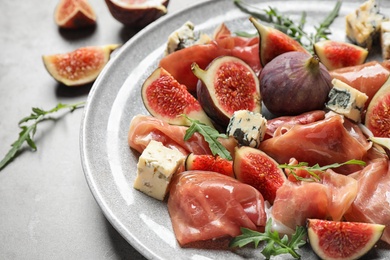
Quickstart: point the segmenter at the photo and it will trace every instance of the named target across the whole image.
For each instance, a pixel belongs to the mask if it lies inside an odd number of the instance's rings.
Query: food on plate
[[[166,46],[165,55],[167,55],[179,50],[198,44],[205,44],[210,43],[211,39],[207,34],[201,33],[198,37],[194,31],[195,27],[195,25],[190,21],[188,21],[185,23],[179,28],[170,34],[168,38]]]
[[[365,105],[365,109],[367,108],[371,100],[377,91],[382,87],[389,77],[390,73],[388,69],[378,61],[371,61],[360,65],[348,67],[337,69],[330,71],[331,79],[335,78],[340,80],[352,87],[366,94],[368,98]]]
[[[346,213],[344,217],[349,221],[371,223],[381,224],[386,226],[384,233],[381,239],[390,244],[390,207],[388,207],[390,184],[390,169],[389,158],[383,157],[374,160],[361,171],[355,173],[350,176],[357,180],[359,187],[359,191],[351,206]]]
[[[257,76],[250,66],[240,59],[232,56],[222,56],[215,59],[209,64],[205,70],[201,69],[197,63],[192,64],[191,69],[199,80],[197,88],[197,98],[207,114],[214,122],[225,128],[229,123],[229,121],[235,111],[240,110],[247,110],[258,113],[261,113],[261,98],[259,85],[259,81]]]
[[[323,109],[324,105],[328,98],[328,94],[332,87],[330,74],[323,64],[319,62],[318,58],[307,53],[295,51],[291,51],[282,54],[276,57],[266,64],[260,73],[259,77],[260,83],[260,92],[262,96],[265,107],[273,114],[278,116],[285,115],[296,115],[314,110]]]
[[[390,138],[390,77],[384,84],[377,92],[372,99],[368,106],[367,111],[365,117],[365,124],[368,129],[372,132],[374,136],[379,137],[385,137]]]
[[[272,27],[263,25],[255,18],[251,17],[250,20],[258,31],[260,40],[259,50],[260,60],[263,67],[275,58],[281,54],[288,52],[295,51],[306,53],[308,53],[306,49],[298,42],[289,36],[278,30]]]
[[[263,151],[272,157],[279,163],[288,163],[291,158],[295,158],[301,162],[306,162],[310,165],[328,165],[334,163],[341,163],[352,159],[363,160],[367,154],[367,152],[371,147],[371,143],[366,140],[366,138],[358,126],[342,116],[337,114],[332,115],[328,114],[326,118],[315,122],[303,125],[282,125],[277,129],[272,138],[267,139],[260,143],[259,149]],[[348,174],[361,169],[361,166],[351,165],[341,167],[338,171],[341,174]]]
[[[136,189],[141,191],[150,196],[159,200],[164,200],[166,194],[167,194],[170,182],[172,177],[178,170],[182,166],[185,159],[185,156],[178,150],[165,147],[162,143],[154,140],[151,140],[146,148],[142,153],[139,158],[137,166],[137,175],[133,187]]]
[[[197,99],[190,94],[185,86],[181,84],[171,75],[164,69],[159,67],[153,71],[151,75],[145,80],[141,90],[142,100],[146,108],[150,114],[157,118],[159,118],[171,124],[181,125],[185,125],[189,126],[191,124],[187,118],[182,116],[183,113],[190,117],[210,126],[213,126],[213,124],[207,115]]]
[[[308,218],[329,219],[336,221],[340,221],[353,202],[358,192],[358,183],[354,178],[340,174],[332,169],[324,171],[315,171],[320,181],[292,181],[288,180],[277,190],[275,199],[271,211],[274,229],[279,231],[279,233],[292,234],[297,226],[304,226]]]
[[[378,3],[374,0],[368,0],[362,4],[354,11],[350,13],[345,17],[346,21],[346,34],[349,39],[354,43],[362,47],[366,48],[370,51],[375,41],[379,39],[382,21],[383,22],[389,19],[386,16],[380,13],[380,9]]]
[[[256,248],[261,240],[267,243],[261,253],[267,257],[289,252],[293,257],[299,257],[297,250],[305,243],[304,234],[306,223],[311,235],[312,248],[321,257],[323,253],[337,253],[335,249],[317,244],[318,240],[327,242],[334,239],[342,242],[351,235],[332,231],[326,239],[315,228],[319,226],[348,228],[353,224],[361,237],[365,225],[375,230],[366,241],[357,241],[354,248],[344,247],[344,258],[349,253],[360,257],[376,243],[384,229],[382,240],[390,244],[388,201],[390,180],[389,154],[385,145],[390,139],[377,140],[373,130],[361,123],[370,118],[374,118],[372,111],[383,121],[377,125],[390,130],[387,124],[388,98],[389,72],[387,63],[378,61],[365,62],[368,53],[365,49],[349,43],[336,42],[326,38],[330,23],[336,18],[341,2],[335,8],[321,27],[314,39],[324,39],[313,48],[324,61],[329,61],[328,70],[317,56],[309,53],[299,41],[276,29],[262,25],[253,18],[249,18],[261,37],[234,36],[224,22],[215,30],[210,42],[195,44],[193,24],[187,23],[173,33],[167,45],[173,49],[159,61],[158,69],[144,82],[142,96],[144,101],[157,94],[166,97],[155,102],[157,109],[170,108],[173,99],[182,109],[196,101],[212,121],[208,125],[185,109],[173,111],[173,118],[179,117],[181,121],[174,121],[153,111],[145,104],[151,115],[135,115],[131,121],[128,136],[128,145],[140,153],[141,163],[145,161],[142,157],[152,142],[159,142],[159,146],[178,153],[178,159],[165,176],[173,179],[162,178],[164,189],[157,189],[159,199],[168,198],[168,209],[175,236],[181,247],[213,248],[216,244],[231,240],[230,246],[238,248],[253,242]],[[174,90],[185,100],[179,103],[176,96],[164,92],[180,85],[180,90]],[[277,247],[288,241],[288,237],[293,239],[290,249]],[[272,114],[261,110],[261,100]],[[349,63],[344,63],[343,58],[356,57]],[[270,16],[279,14],[270,7]],[[249,101],[237,101],[237,96]],[[370,110],[369,100],[375,109]],[[332,59],[337,53],[339,60]]]
[[[254,147],[258,147],[260,143],[264,138],[267,130],[267,121],[265,117],[260,113],[255,113],[251,111],[247,110],[238,110],[233,113],[230,119],[229,123],[226,130],[226,134],[235,138],[240,145]]]
[[[284,183],[286,181],[286,177],[282,169],[278,168],[278,163],[271,157],[262,151],[258,149],[247,146],[243,146],[236,149],[233,165],[234,173],[238,180],[254,187],[262,194],[265,200],[272,204],[275,199],[277,191]]]
[[[162,58],[159,62],[159,66],[166,70],[179,82],[187,87],[189,92],[196,95],[198,79],[193,73],[190,66],[195,62],[201,69],[205,69],[215,58],[223,56],[232,56],[240,58],[244,61],[254,70],[256,74],[262,69],[259,61],[258,48],[258,36],[249,38],[229,35],[223,35],[225,36],[214,39],[208,44],[197,44],[174,52]]]
[[[331,260],[342,259],[358,259],[367,253],[375,244],[380,238],[383,232],[385,225],[351,222],[332,221],[320,219],[308,219],[307,225],[308,229],[308,235],[311,247],[321,259],[327,259]]]
[[[330,40],[323,40],[325,41],[316,42],[313,47],[315,53],[328,70],[332,70],[347,67],[359,65],[365,62],[368,55],[368,51],[364,48],[350,43]]]
[[[381,25],[381,30],[380,37],[382,53],[382,58],[385,60],[390,59],[390,21],[383,21]]]
[[[47,70],[52,77],[59,82],[67,86],[72,87],[83,85],[93,82],[95,80],[109,60],[112,51],[119,47],[119,45],[113,44],[111,45],[82,47],[70,52],[66,53],[47,55],[42,55],[43,62]]]
[[[55,14],[54,15],[56,24],[61,28],[70,29],[76,29],[93,26],[96,24],[96,14],[94,10],[88,1],[89,0],[60,0],[55,10]]]
[[[333,87],[329,93],[329,98],[325,105],[329,109],[339,114],[343,115],[349,119],[355,122],[360,122],[361,120],[363,110],[368,97],[365,93],[361,92],[345,83],[337,79],[332,80]]]
[[[107,6],[112,16],[117,20],[126,26],[137,28],[142,28],[146,26],[159,18],[163,16],[168,12],[167,7],[169,3],[169,0],[105,0]]]
[[[174,232],[178,241],[181,246],[188,246],[192,243],[202,241],[212,242],[210,240],[220,239],[226,237],[234,237],[240,234],[240,228],[245,227],[253,230],[257,230],[265,226],[266,220],[266,216],[264,204],[264,200],[260,192],[251,186],[240,182],[233,178],[218,173],[206,171],[185,171],[174,176],[168,200],[168,209],[172,222]]]
[[[227,176],[234,177],[233,168],[233,162],[230,160],[221,157],[217,155],[217,156],[212,155],[202,154],[197,155],[191,152],[186,158],[185,163],[185,171],[192,171],[197,170],[217,172]]]

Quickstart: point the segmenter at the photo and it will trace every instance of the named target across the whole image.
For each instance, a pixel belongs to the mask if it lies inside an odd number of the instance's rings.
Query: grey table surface
[[[39,125],[35,137],[38,150],[33,152],[26,146],[15,160],[0,172],[0,259],[144,259],[141,254],[131,247],[111,225],[106,219],[93,197],[86,182],[80,160],[79,141],[80,123],[84,112],[80,109],[70,113],[61,114],[58,120],[47,121]],[[42,55],[68,52],[80,47],[91,45],[102,45],[114,43],[124,43],[136,33],[134,29],[126,28],[111,16],[104,0],[88,0],[97,14],[97,26],[91,30],[69,31],[60,30],[54,22],[54,10],[59,1],[48,0],[36,1],[13,0],[15,1],[0,1],[0,47],[0,158],[4,156],[18,137],[18,121],[31,113],[31,107],[50,109],[58,103],[74,103],[86,100],[92,84],[78,88],[69,88],[59,84],[47,73],[42,61]],[[168,15],[186,8],[201,0],[170,0]]]

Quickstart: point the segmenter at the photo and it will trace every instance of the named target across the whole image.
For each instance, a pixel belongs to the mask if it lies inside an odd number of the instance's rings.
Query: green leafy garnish
[[[25,117],[19,121],[18,125],[21,129],[19,134],[19,138],[11,145],[12,147],[1,161],[0,164],[0,170],[1,170],[16,157],[22,148],[22,145],[26,142],[33,151],[37,151],[37,147],[33,139],[37,129],[37,125],[41,122],[47,120],[54,119],[48,116],[63,109],[68,109],[72,112],[76,109],[84,106],[85,102],[81,102],[74,104],[64,104],[60,103],[55,107],[51,109],[46,111],[42,109],[38,108],[32,108],[32,112],[29,116]],[[34,121],[30,125],[26,124],[30,121]]]
[[[313,53],[313,44],[321,40],[328,40],[328,37],[331,33],[329,28],[335,19],[338,15],[341,7],[342,1],[337,1],[335,6],[333,9],[319,25],[320,26],[314,26],[315,33],[309,33],[305,32],[304,27],[306,23],[306,12],[303,11],[300,18],[298,23],[296,23],[288,17],[278,11],[276,8],[268,7],[268,9],[261,9],[251,5],[241,0],[234,0],[234,4],[242,11],[260,20],[274,25],[275,28],[283,32],[291,37],[297,41],[310,52]]]
[[[269,259],[273,256],[284,254],[289,254],[296,258],[300,258],[300,255],[296,252],[299,248],[306,244],[305,235],[306,237],[306,229],[302,226],[297,226],[295,233],[294,233],[289,240],[288,235],[284,235],[281,239],[277,231],[271,231],[272,219],[269,219],[266,224],[265,232],[263,233],[245,228],[241,228],[242,234],[236,237],[231,240],[229,246],[232,247],[242,247],[247,245],[253,242],[256,249],[261,241],[265,241],[267,243],[261,253],[268,259]]]
[[[209,145],[210,149],[214,156],[218,155],[222,158],[229,159],[227,160],[232,160],[231,154],[230,153],[218,140],[218,138],[228,138],[225,134],[221,134],[215,129],[211,127],[206,125],[198,120],[195,120],[190,118],[185,115],[181,115],[186,118],[191,122],[191,126],[188,128],[184,137],[184,141],[186,141],[190,138],[191,138],[194,133],[197,132],[201,134]]]
[[[301,162],[295,165],[283,164],[278,165],[279,168],[286,169],[290,170],[293,175],[297,180],[302,181],[319,181],[322,179],[316,174],[316,170],[317,172],[319,171],[323,172],[327,170],[328,169],[337,168],[344,165],[360,165],[365,166],[366,164],[364,161],[352,159],[343,163],[335,163],[328,165],[322,166],[318,166],[320,165],[316,164],[312,166],[308,166],[308,163],[304,162]],[[310,174],[311,178],[304,178],[297,175],[296,172],[297,169],[303,169],[305,170]]]

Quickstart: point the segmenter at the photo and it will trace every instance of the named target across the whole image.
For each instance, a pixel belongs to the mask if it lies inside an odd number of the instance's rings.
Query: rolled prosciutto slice
[[[208,144],[200,134],[196,133],[188,140],[184,142],[184,136],[188,127],[183,126],[171,125],[159,119],[146,115],[137,115],[131,120],[128,136],[128,143],[130,147],[141,153],[144,150],[151,140],[160,141],[165,147],[176,149],[180,151],[185,155],[190,153],[199,154],[212,154]],[[237,143],[233,137],[226,139],[220,138],[219,140],[233,155],[234,147],[236,147]]]
[[[387,158],[382,159],[377,159],[368,165],[361,171],[352,175],[351,176],[357,179],[359,186],[359,192],[355,200],[345,215],[345,217],[348,221],[365,222],[387,225],[381,239],[390,244],[390,164]]]
[[[266,215],[264,205],[264,200],[259,191],[230,177],[215,172],[199,171],[186,171],[176,175],[173,180],[168,201],[168,208],[176,238],[181,246],[189,246],[190,243],[228,237],[234,237],[241,234],[240,227],[245,227],[256,231],[260,227],[264,227],[266,222]]]
[[[342,163],[352,159],[363,160],[365,157],[371,145],[365,138],[358,127],[352,127],[350,123],[343,122],[345,119],[339,115],[333,115],[321,120],[311,123],[303,125],[282,125],[274,132],[274,137],[266,140],[261,143],[259,148],[271,156],[279,163],[288,163],[291,158],[295,158],[301,162],[306,162],[310,165],[314,165],[318,163],[321,166],[337,163]],[[337,171],[338,173],[349,174],[358,170],[361,170],[361,166],[351,165],[340,167]]]
[[[271,210],[271,214],[274,221],[274,226],[281,224],[283,228],[291,233],[296,229],[296,226],[305,226],[307,218],[330,219],[337,221],[341,220],[343,215],[350,207],[357,195],[358,189],[357,181],[352,177],[339,174],[332,170],[328,170],[320,175],[321,182],[312,182],[300,181],[294,182],[286,180],[285,184],[278,189],[274,203]]]

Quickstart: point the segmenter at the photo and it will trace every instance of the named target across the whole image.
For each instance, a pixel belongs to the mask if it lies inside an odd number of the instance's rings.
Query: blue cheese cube
[[[337,79],[332,80],[333,87],[329,93],[329,99],[326,105],[327,108],[352,120],[358,123],[361,119],[361,114],[364,108],[365,103],[369,97],[365,94],[353,88],[347,84]]]
[[[200,34],[200,36],[197,36],[194,31],[194,25],[192,22],[188,21],[185,23],[179,28],[170,34],[168,38],[167,45],[165,52],[166,56],[167,55],[181,49],[183,49],[196,44],[202,44],[210,42],[211,40],[209,36],[205,34]]]
[[[374,41],[379,37],[382,22],[388,20],[384,15],[380,13],[379,7],[375,0],[368,0],[361,5],[355,11],[351,13],[346,16],[346,34],[349,39],[353,42],[362,47],[366,48],[370,50]]]
[[[382,23],[381,28],[381,41],[382,53],[382,57],[384,60],[389,59],[390,59],[390,21],[386,21]]]
[[[267,128],[267,121],[260,113],[256,113],[246,110],[238,110],[233,114],[227,127],[227,135],[232,136],[237,140],[240,145],[254,147],[258,147],[260,143],[263,139]]]
[[[137,166],[137,176],[133,186],[136,189],[150,196],[159,200],[164,200],[166,194],[168,190],[169,184],[173,175],[184,162],[185,157],[181,152],[166,147],[160,142],[152,140],[141,154]]]

